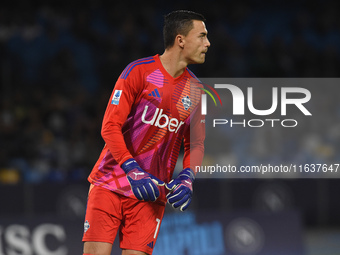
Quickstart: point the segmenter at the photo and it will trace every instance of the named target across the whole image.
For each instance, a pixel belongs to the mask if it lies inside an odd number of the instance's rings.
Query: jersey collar
[[[154,57],[155,60],[157,64],[160,68],[161,71],[167,79],[172,81],[175,82],[179,81],[180,80],[185,76],[188,71],[187,72],[187,67],[186,67],[184,72],[179,76],[175,78],[169,74],[163,66],[160,60],[159,55],[160,54],[156,54]]]

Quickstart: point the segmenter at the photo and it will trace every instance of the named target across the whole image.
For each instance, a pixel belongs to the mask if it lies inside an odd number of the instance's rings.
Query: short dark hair
[[[187,35],[189,32],[193,27],[193,20],[196,20],[205,21],[205,20],[204,16],[198,13],[193,12],[193,11],[182,10],[178,10],[170,13],[164,16],[163,36],[165,49],[172,47],[174,44],[175,39],[178,34]]]

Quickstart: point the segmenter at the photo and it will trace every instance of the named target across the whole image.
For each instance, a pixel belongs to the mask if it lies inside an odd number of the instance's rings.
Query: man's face
[[[207,37],[207,30],[203,21],[195,20],[193,20],[193,27],[186,36],[183,37],[184,42],[183,46],[183,50],[182,52],[185,59],[187,60],[188,64],[200,64],[204,63],[205,59],[205,55],[210,45],[210,43]]]

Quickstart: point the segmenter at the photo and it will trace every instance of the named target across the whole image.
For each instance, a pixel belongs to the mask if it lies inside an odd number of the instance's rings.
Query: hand
[[[135,160],[131,158],[124,162],[121,167],[126,174],[132,190],[137,199],[147,201],[156,201],[160,194],[157,185],[162,187],[165,183],[154,176],[144,171],[138,164]]]
[[[193,170],[189,168],[185,168],[185,169],[181,171],[179,175],[164,186],[169,190],[170,190],[170,193],[166,196],[169,204],[170,204],[175,208],[181,207],[180,208],[181,212],[182,211],[186,210],[191,202],[193,190],[192,185],[195,178],[195,176]]]

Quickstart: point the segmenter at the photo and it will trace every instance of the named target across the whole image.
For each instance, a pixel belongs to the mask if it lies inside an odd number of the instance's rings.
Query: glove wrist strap
[[[192,169],[190,168],[187,168],[183,169],[179,175],[179,176],[183,175],[181,176],[186,176],[193,182],[195,179],[195,175]]]
[[[132,158],[131,158],[127,160],[121,165],[121,167],[126,174],[130,172],[132,170],[136,168],[140,168],[140,167],[136,161]]]

